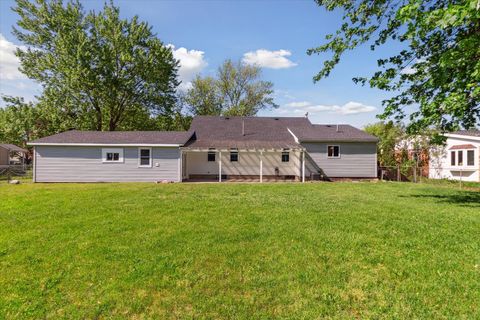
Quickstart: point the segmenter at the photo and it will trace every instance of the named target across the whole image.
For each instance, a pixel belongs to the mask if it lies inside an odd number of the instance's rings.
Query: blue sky
[[[312,79],[322,66],[323,56],[307,56],[306,50],[322,43],[326,34],[336,31],[341,22],[341,15],[337,12],[327,12],[312,1],[170,1],[116,0],[115,4],[120,7],[122,16],[129,17],[136,15],[151,25],[163,43],[173,45],[176,57],[181,61],[180,75],[184,86],[198,73],[205,75],[212,74],[226,58],[262,65],[264,79],[274,82],[276,103],[281,107],[274,110],[263,111],[258,115],[302,116],[308,110],[310,121],[317,123],[347,123],[360,127],[378,120],[374,117],[382,110],[381,101],[389,96],[384,92],[352,83],[352,77],[371,75],[376,69],[376,59],[388,56],[399,49],[394,45],[389,45],[374,53],[366,46],[346,54],[340,64],[328,78],[316,83]],[[16,72],[17,64],[11,52],[19,43],[10,32],[18,17],[9,9],[16,4],[12,1],[0,0],[0,93],[23,96],[28,100],[32,100],[35,94],[41,93],[40,87]],[[82,1],[86,10],[101,9],[103,1]]]

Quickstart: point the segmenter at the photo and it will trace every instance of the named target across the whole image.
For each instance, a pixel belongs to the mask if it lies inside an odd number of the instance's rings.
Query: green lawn
[[[392,319],[425,319],[480,318],[480,193],[451,187],[401,183],[231,184],[42,184],[0,185],[0,318],[57,318],[256,319],[315,319],[324,318],[347,319],[383,318]]]

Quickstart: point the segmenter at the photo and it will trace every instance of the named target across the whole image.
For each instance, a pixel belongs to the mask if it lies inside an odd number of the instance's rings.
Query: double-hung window
[[[230,152],[230,161],[233,162],[238,162],[239,157],[238,152],[238,150],[236,149],[231,149]]]
[[[474,158],[474,150],[467,150],[467,166],[474,166],[475,163]]]
[[[463,150],[459,150],[457,155],[458,157],[458,166],[463,166]]]
[[[330,145],[328,146],[327,147],[327,157],[330,158],[340,158],[340,147],[337,145]]]
[[[451,166],[455,166],[456,164],[456,152],[454,151],[452,151],[450,152]]]
[[[214,151],[208,151],[207,158],[208,162],[215,162],[216,158],[216,152]]]
[[[289,153],[288,149],[284,149],[282,152],[281,157],[281,161],[284,162],[289,162]]]
[[[123,148],[103,148],[102,151],[102,162],[105,163],[119,163],[123,162]]]
[[[152,167],[152,149],[150,148],[139,148],[138,155],[139,153],[139,167]]]

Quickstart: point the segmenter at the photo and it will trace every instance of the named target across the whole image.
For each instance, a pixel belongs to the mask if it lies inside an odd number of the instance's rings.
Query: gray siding
[[[123,147],[124,151],[124,163],[102,163],[102,147],[51,146],[36,146],[35,163],[36,170],[35,177],[37,182],[149,182],[165,180],[174,181],[179,181],[179,148],[152,148],[152,160],[153,166],[148,168],[142,167],[138,167],[138,147]]]
[[[323,143],[302,143],[311,157],[324,172],[329,177],[373,178],[377,176],[376,167],[376,143],[349,143],[345,142],[333,143]],[[340,145],[340,158],[327,158],[327,145]]]

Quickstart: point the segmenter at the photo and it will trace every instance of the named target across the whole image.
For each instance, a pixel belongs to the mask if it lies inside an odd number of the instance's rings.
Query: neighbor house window
[[[238,162],[238,150],[234,149],[233,148],[230,152],[230,161],[233,162]]]
[[[468,150],[467,153],[467,165],[469,166],[473,166],[474,164],[474,150]]]
[[[288,149],[284,149],[284,150],[281,155],[281,161],[284,162],[289,162],[289,153]]]
[[[338,146],[327,146],[328,159],[329,158],[339,158],[340,156],[340,147]]]
[[[458,151],[458,166],[462,166],[463,164],[463,151]]]
[[[214,151],[208,151],[208,153],[207,158],[208,162],[215,162],[216,158],[215,160],[216,156],[216,152]]]
[[[451,151],[451,166],[455,166],[456,164],[456,153],[455,151]]]
[[[102,161],[106,163],[124,162],[123,161],[123,149],[121,148],[106,148],[102,149]]]
[[[139,167],[151,167],[152,165],[152,152],[151,148],[139,148]]]

